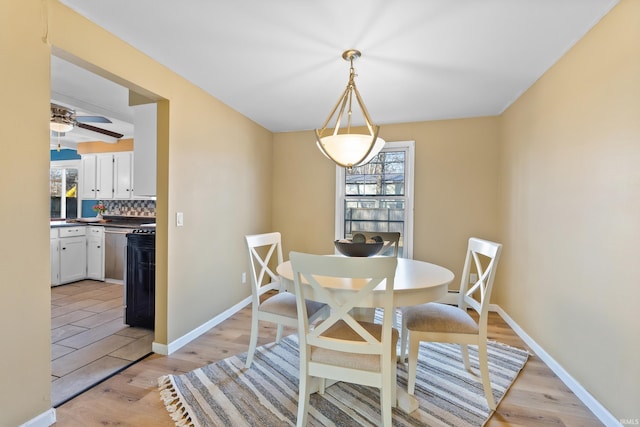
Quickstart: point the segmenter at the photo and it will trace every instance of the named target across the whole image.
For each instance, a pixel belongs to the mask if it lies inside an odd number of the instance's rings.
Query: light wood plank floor
[[[249,306],[169,356],[151,355],[88,391],[57,408],[57,426],[66,427],[106,426],[135,427],[146,426],[169,427],[174,425],[161,402],[157,386],[157,378],[166,374],[180,374],[248,350],[251,311]],[[486,425],[490,427],[503,426],[577,426],[586,427],[603,425],[536,355],[532,355],[522,371],[492,417]],[[493,312],[490,317],[489,338],[514,346],[530,350],[505,322]],[[275,329],[271,324],[261,323],[261,332],[258,344],[262,345],[275,340]],[[287,333],[296,332],[287,329]]]
[[[136,361],[151,352],[154,331],[138,328],[132,328],[123,323],[123,284],[85,280],[51,288],[51,329],[52,405],[55,407]]]

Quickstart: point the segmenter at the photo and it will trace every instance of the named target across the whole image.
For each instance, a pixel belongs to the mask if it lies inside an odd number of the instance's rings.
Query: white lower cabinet
[[[66,283],[86,279],[86,261],[87,253],[85,236],[75,237],[60,238],[60,279],[61,283]]]
[[[100,226],[81,226],[77,227],[51,228],[50,239],[51,286],[55,286],[85,279],[104,280],[104,228]]]
[[[59,243],[58,234],[58,229],[50,229],[50,264],[51,282],[51,286],[56,286],[61,284],[60,281]]]
[[[90,279],[99,280],[105,280],[104,247],[104,228],[102,227],[89,226],[88,228],[86,254],[86,277]]]

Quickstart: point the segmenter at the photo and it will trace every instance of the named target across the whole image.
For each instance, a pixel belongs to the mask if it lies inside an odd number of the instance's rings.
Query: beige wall
[[[267,231],[271,223],[270,179],[272,134],[55,1],[13,0],[0,3],[0,16],[11,17],[0,27],[3,64],[0,68],[2,87],[0,114],[4,123],[11,123],[3,137],[12,144],[4,144],[0,161],[0,182],[3,205],[0,215],[3,241],[0,257],[3,297],[0,303],[0,323],[13,327],[3,327],[0,338],[3,344],[0,365],[2,376],[0,425],[19,425],[50,409],[50,295],[48,229],[48,194],[49,142],[47,122],[50,98],[50,56],[52,52],[159,101],[159,110],[157,233],[157,309],[155,341],[162,344],[171,343],[250,295],[250,287],[241,284],[241,273],[249,270],[243,236],[248,232]],[[184,212],[185,227],[175,228],[176,211]]]
[[[640,0],[623,0],[609,14],[502,116],[503,141],[501,178],[504,216],[503,230],[505,246],[495,301],[579,382],[617,418],[639,419],[640,415],[640,323],[637,315],[640,303],[640,265],[637,260],[640,226]]]
[[[498,119],[494,117],[389,125],[382,126],[380,135],[387,141],[415,141],[415,157],[414,258],[431,261],[448,267],[459,276],[462,267],[467,240],[471,235],[494,240],[499,238],[498,207]],[[335,198],[335,165],[323,156],[316,146],[313,131],[275,134],[274,138],[273,191],[273,229],[282,232],[285,259],[291,250],[319,253],[333,253]]]
[[[0,287],[2,294],[0,301],[0,376],[0,426],[16,426],[50,409],[50,282],[48,234],[49,200],[48,190],[49,144],[47,118],[49,114],[49,48],[41,40],[43,33],[40,1],[1,1],[0,6],[2,21],[0,28],[0,116],[3,130],[0,160],[0,193],[1,197],[0,222]]]

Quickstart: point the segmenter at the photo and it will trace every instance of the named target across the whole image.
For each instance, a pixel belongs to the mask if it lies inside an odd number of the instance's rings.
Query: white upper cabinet
[[[104,199],[114,199],[114,193],[113,180],[114,175],[113,166],[113,154],[101,154],[96,156],[97,161],[96,186],[96,198],[101,200]]]
[[[113,184],[113,154],[88,154],[81,156],[80,185],[80,192],[82,199],[114,199]]]
[[[134,180],[135,184],[134,193],[137,196],[156,196],[156,186],[157,118],[157,103],[148,103],[134,106],[135,121],[134,126]]]
[[[121,200],[126,199],[133,199],[134,187],[133,152],[114,152],[116,153],[82,154],[80,177],[80,193],[82,199],[89,199],[106,200],[117,199]]]
[[[82,155],[81,158],[80,181],[80,195],[82,199],[97,199],[96,177],[97,175],[97,162],[96,155]]]
[[[133,197],[133,167],[132,152],[121,152],[119,153],[114,153],[113,158],[113,171],[114,193],[114,199],[129,199]]]

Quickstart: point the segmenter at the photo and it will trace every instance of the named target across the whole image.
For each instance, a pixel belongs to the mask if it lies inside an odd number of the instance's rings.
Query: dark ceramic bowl
[[[383,247],[384,242],[355,243],[348,241],[344,241],[336,240],[334,243],[337,250],[342,254],[346,256],[353,257],[368,257],[376,255]]]

